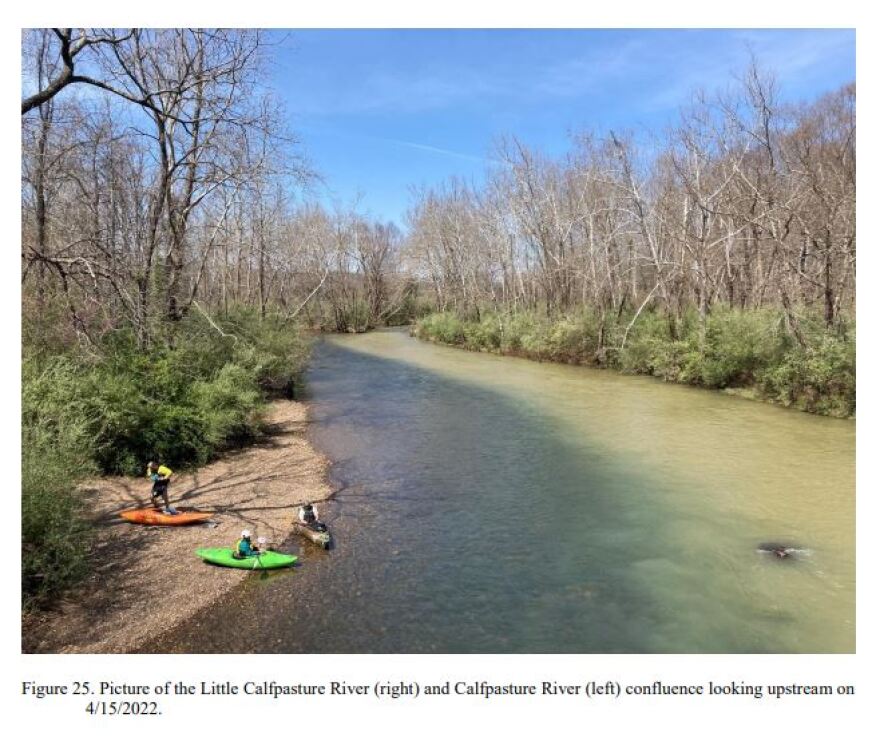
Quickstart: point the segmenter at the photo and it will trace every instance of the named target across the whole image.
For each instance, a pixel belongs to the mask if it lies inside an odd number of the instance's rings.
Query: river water
[[[334,461],[330,475],[338,494],[320,508],[336,539],[329,553],[292,538],[286,546],[301,555],[300,566],[289,572],[251,577],[222,604],[197,616],[158,650],[194,652],[466,653],[847,652],[855,651],[855,423],[813,416],[721,394],[603,371],[472,353],[420,342],[399,331],[327,337],[317,347],[309,378],[313,442]],[[784,560],[758,549],[769,541],[798,548]]]

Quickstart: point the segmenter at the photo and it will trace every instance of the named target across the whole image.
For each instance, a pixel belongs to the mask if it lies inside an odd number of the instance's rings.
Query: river
[[[336,539],[329,553],[291,538],[287,548],[301,554],[301,565],[290,572],[251,577],[222,604],[195,617],[159,650],[191,652],[465,653],[846,652],[855,651],[855,423],[823,418],[717,393],[591,369],[492,356],[422,343],[397,330],[354,336],[331,336],[319,342],[309,376],[313,442],[334,461],[330,476],[339,493],[320,508]],[[798,548],[784,560],[758,550],[767,541]]]

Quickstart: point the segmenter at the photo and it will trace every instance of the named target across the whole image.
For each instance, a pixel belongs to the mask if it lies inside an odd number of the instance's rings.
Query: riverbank
[[[326,479],[328,462],[307,440],[308,410],[304,404],[287,400],[271,403],[265,419],[265,431],[254,444],[228,453],[215,462],[176,477],[171,489],[171,499],[178,508],[216,512],[216,526],[170,527],[145,527],[128,524],[117,517],[120,511],[148,504],[149,484],[144,478],[106,477],[88,481],[80,488],[93,515],[94,529],[90,556],[96,566],[85,582],[51,611],[25,614],[22,624],[22,650],[28,653],[127,653],[142,647],[209,605],[249,576],[247,571],[212,567],[201,562],[192,551],[200,547],[233,544],[244,527],[276,544],[289,534],[295,506],[307,501],[324,501],[332,493]]]
[[[715,390],[830,417],[854,418],[856,406],[855,359],[855,322],[842,321],[832,330],[812,316],[799,319],[796,341],[786,327],[786,317],[775,309],[718,309],[702,324],[693,311],[674,321],[667,316],[647,311],[631,319],[599,317],[587,311],[552,319],[532,312],[505,314],[484,312],[479,320],[465,319],[451,312],[430,314],[417,322],[410,331],[417,338],[455,347],[526,359],[595,367],[629,374],[654,376],[668,382]]]

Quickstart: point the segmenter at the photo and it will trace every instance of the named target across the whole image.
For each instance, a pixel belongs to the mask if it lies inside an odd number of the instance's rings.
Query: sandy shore
[[[88,482],[83,488],[96,522],[94,555],[97,566],[85,584],[54,610],[23,619],[22,646],[23,652],[120,653],[131,652],[205,608],[250,575],[248,571],[208,566],[195,557],[196,547],[232,546],[243,528],[278,544],[289,534],[296,506],[306,501],[321,501],[332,494],[326,480],[327,461],[306,440],[307,410],[304,404],[291,401],[273,402],[267,415],[267,435],[253,445],[228,453],[214,463],[174,478],[170,491],[172,503],[182,510],[193,509],[216,512],[211,526],[149,527],[130,524],[117,517],[120,511],[149,504],[150,485],[146,478],[104,478]]]

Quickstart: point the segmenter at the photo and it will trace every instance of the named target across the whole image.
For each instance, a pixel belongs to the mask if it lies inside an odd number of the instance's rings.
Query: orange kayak
[[[173,515],[166,514],[153,508],[122,511],[119,516],[130,522],[148,525],[187,525],[205,521],[211,518],[213,513],[192,511],[183,512]]]

